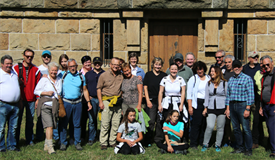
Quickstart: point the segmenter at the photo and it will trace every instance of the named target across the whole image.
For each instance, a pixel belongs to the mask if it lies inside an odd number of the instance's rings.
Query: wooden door
[[[185,59],[185,54],[188,52],[193,52],[197,58],[197,35],[198,25],[197,21],[183,20],[163,21],[159,20],[157,21],[150,21],[149,26],[149,66],[149,70],[151,70],[151,63],[154,57],[161,57],[164,61],[163,71],[167,71],[166,70],[169,66],[169,59],[173,57],[176,53],[182,53]]]

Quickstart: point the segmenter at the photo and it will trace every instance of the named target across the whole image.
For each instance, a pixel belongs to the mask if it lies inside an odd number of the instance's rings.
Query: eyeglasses
[[[262,67],[266,68],[264,67],[270,67],[270,64],[262,64]]]
[[[256,56],[254,57],[250,57],[254,59],[259,58],[260,57]]]
[[[218,56],[220,57],[217,56],[214,58],[219,59],[223,57],[224,56]]]
[[[46,58],[51,58],[51,56],[49,55],[44,55],[41,57]]]
[[[120,66],[120,64],[112,64],[111,62],[111,65],[118,66]]]
[[[32,59],[35,57],[33,56],[28,56],[24,55],[27,59],[31,58]]]
[[[74,66],[67,66],[70,68],[77,67],[77,65],[72,65]]]

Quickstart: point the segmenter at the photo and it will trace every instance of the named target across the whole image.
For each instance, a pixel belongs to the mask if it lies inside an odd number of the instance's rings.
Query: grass
[[[21,152],[15,152],[9,151],[5,153],[0,153],[0,160],[20,159],[29,160],[38,159],[42,159],[44,160],[48,159],[69,160],[73,159],[94,160],[116,160],[125,159],[129,160],[133,159],[142,160],[163,160],[161,159],[170,160],[181,159],[204,160],[208,160],[235,159],[233,160],[242,159],[269,159],[270,151],[265,151],[265,148],[261,146],[253,151],[253,155],[251,157],[247,157],[242,154],[232,155],[229,153],[234,150],[230,147],[222,148],[220,153],[217,153],[214,148],[210,148],[205,152],[201,152],[201,147],[196,150],[189,149],[189,155],[161,154],[158,151],[158,147],[153,143],[152,147],[146,148],[146,153],[142,155],[128,155],[114,154],[113,148],[109,148],[101,152],[99,142],[97,142],[91,146],[84,144],[82,151],[77,151],[74,146],[69,146],[66,151],[60,151],[58,146],[56,149],[57,154],[53,155],[49,155],[47,152],[43,151],[44,142],[39,142],[32,146],[24,146],[25,140],[25,135],[24,131],[25,125],[25,119],[23,116],[23,122],[22,122],[20,139]],[[265,145],[266,144],[268,133],[264,122],[265,139],[259,141],[265,141]],[[213,133],[211,143],[213,144],[215,140],[215,135]]]

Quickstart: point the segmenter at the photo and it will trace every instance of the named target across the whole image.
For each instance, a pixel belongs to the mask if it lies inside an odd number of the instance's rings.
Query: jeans
[[[244,133],[245,147],[247,151],[252,151],[252,145],[253,143],[252,138],[252,134],[250,128],[250,126],[249,117],[245,118],[244,117],[243,115],[246,108],[246,102],[235,103],[231,102],[230,103],[230,116],[233,128],[234,134],[236,141],[236,148],[244,151],[243,142],[243,135],[240,128],[240,124],[241,124],[244,131]]]
[[[89,111],[88,114],[89,121],[88,126],[88,134],[89,132],[88,140],[90,141],[94,141],[96,137],[97,129],[97,118],[100,107],[99,109],[99,102],[97,98],[92,98],[90,102],[92,106],[92,110]]]
[[[72,117],[72,119],[74,127],[74,136],[75,140],[74,143],[75,145],[79,143],[81,143],[81,124],[80,126],[81,120],[82,108],[82,104],[81,102],[74,104],[69,103],[64,101],[64,105],[66,113],[66,116],[62,118],[59,119],[60,126],[60,138],[61,144],[67,145],[68,143],[66,139],[67,139],[67,126],[71,117]]]
[[[275,112],[274,114],[275,109],[275,105],[269,104],[271,105],[263,105],[263,111],[264,115],[266,118],[266,123],[268,130],[270,143],[271,145],[271,152],[274,153],[275,153]]]
[[[7,148],[8,150],[12,150],[16,149],[17,142],[16,141],[16,134],[18,119],[19,109],[17,105],[13,105],[1,102],[0,103],[0,150],[6,149],[5,148],[5,127],[6,121],[8,121],[8,125],[7,140]]]
[[[253,114],[253,126],[252,133],[253,143],[255,144],[259,144],[259,140],[262,140],[264,138],[264,134],[263,127],[262,123],[264,119],[264,117],[260,116],[259,112],[260,106],[260,95],[256,94],[255,95],[255,106],[256,106],[255,110]]]
[[[56,121],[57,125],[55,129],[53,129],[53,139],[57,141],[58,139],[59,141],[59,132],[60,134],[59,129],[59,122],[57,118],[57,123]]]

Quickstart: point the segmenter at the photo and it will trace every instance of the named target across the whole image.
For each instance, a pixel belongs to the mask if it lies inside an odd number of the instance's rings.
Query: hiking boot
[[[160,151],[161,154],[163,154],[167,153],[167,151],[161,148]]]
[[[101,145],[101,150],[107,150],[107,146],[103,145]]]
[[[216,153],[217,152],[221,152],[221,150],[219,146],[215,146]]]
[[[272,153],[268,156],[271,158],[275,158],[275,153]]]
[[[75,148],[78,150],[83,150],[80,144],[81,143],[79,143],[75,145]]]
[[[87,144],[91,146],[95,143],[93,142],[95,141],[89,140]]]
[[[252,149],[255,149],[259,147],[259,145],[257,144],[253,144]]]
[[[244,155],[248,156],[252,156],[252,151],[245,151]]]
[[[112,148],[115,148],[116,146],[116,144],[114,144],[109,146]]]
[[[48,147],[45,143],[44,146],[44,151],[48,151]]]
[[[233,154],[244,153],[244,151],[239,149],[236,149],[232,152],[230,153]]]
[[[207,150],[207,146],[205,145],[204,144],[201,150],[203,152],[205,152]]]
[[[65,144],[61,144],[60,146],[60,150],[63,151],[67,150],[66,149],[66,145]]]
[[[47,146],[48,150],[48,153],[51,154],[56,154],[56,153],[54,149],[53,145],[49,145],[51,146]]]

